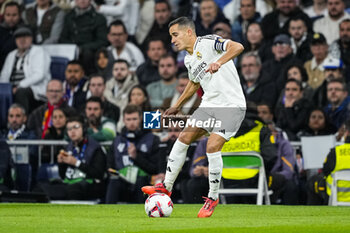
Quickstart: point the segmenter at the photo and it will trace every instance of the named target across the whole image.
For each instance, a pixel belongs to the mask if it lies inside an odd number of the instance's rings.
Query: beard
[[[101,118],[102,117],[98,117],[93,115],[89,117],[88,118],[88,123],[96,127],[99,126]]]
[[[252,82],[257,80],[259,75],[258,73],[252,73],[248,74],[243,74],[244,78],[247,82]]]

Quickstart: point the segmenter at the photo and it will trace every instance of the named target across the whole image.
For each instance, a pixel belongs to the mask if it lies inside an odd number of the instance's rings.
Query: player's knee
[[[206,152],[209,153],[214,153],[220,151],[221,151],[221,147],[218,145],[211,143],[210,144],[208,143]]]
[[[192,142],[191,139],[190,135],[187,133],[181,132],[178,138],[179,141],[187,145],[188,145]]]

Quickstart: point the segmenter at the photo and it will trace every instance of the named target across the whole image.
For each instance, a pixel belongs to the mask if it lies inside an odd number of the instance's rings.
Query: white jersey
[[[246,107],[246,103],[238,74],[235,66],[232,60],[222,65],[216,73],[212,74],[209,72],[205,72],[211,63],[215,62],[225,53],[227,45],[227,41],[216,35],[206,35],[208,36],[198,37],[194,45],[193,51],[193,55],[187,54],[184,61],[184,63],[188,70],[190,80],[196,83],[199,82],[204,91],[202,99],[201,107],[222,107],[226,106],[233,107]]]

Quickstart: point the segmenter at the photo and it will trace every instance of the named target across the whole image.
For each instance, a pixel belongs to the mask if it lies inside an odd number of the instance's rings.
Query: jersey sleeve
[[[222,38],[222,37],[215,35],[208,35],[203,37],[203,42],[209,45],[205,45],[213,49],[218,52],[221,52],[226,51],[227,44],[228,40]]]
[[[188,74],[189,80],[195,83],[198,83],[199,81],[195,79],[195,75],[194,77],[191,71],[191,68],[190,63],[187,56],[186,56],[184,60],[184,63],[188,71]]]

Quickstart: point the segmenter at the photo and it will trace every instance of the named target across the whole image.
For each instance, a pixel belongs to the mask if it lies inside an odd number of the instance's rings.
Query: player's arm
[[[199,88],[200,87],[200,83],[196,83],[192,81],[189,81],[184,91],[177,101],[175,105],[165,111],[164,115],[172,115],[177,113],[181,108],[196,92]]]
[[[226,53],[225,53],[215,62],[211,63],[206,71],[206,72],[210,72],[212,74],[218,71],[221,66],[222,65],[236,57],[241,53],[244,49],[243,45],[237,42],[235,42],[231,40],[226,40],[225,43],[227,43],[226,48]]]

